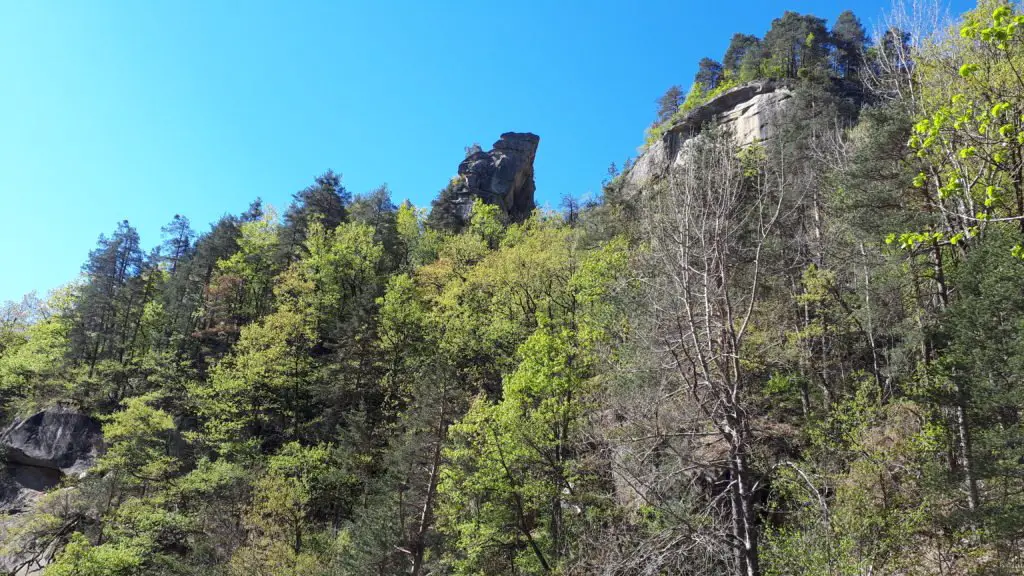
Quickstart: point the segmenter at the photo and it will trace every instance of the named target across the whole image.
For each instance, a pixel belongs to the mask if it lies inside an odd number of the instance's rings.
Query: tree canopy
[[[539,574],[823,575],[1019,574],[1024,561],[1020,527],[1024,518],[1024,291],[1024,32],[1024,15],[1016,4],[983,0],[949,29],[904,29],[912,15],[895,19],[875,44],[851,11],[830,25],[818,17],[786,11],[761,38],[737,33],[720,63],[705,57],[687,95],[676,85],[658,101],[660,124],[747,80],[778,79],[792,93],[773,138],[740,147],[723,127],[704,126],[659,178],[632,184],[613,169],[600,198],[510,223],[479,198],[457,222],[445,210],[446,187],[432,212],[394,199],[386,185],[352,197],[333,171],[316,178],[282,213],[259,201],[201,231],[177,214],[149,252],[129,222],[118,222],[87,254],[81,277],[44,298],[33,295],[0,306],[0,419],[5,424],[46,409],[79,411],[96,419],[106,446],[88,473],[60,475],[56,488],[5,509],[0,525],[0,566],[14,574],[36,565],[47,575],[222,575]],[[17,484],[15,456],[0,473],[0,505]]]

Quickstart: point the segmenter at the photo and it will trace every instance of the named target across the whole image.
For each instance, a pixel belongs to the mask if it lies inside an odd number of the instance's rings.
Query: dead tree
[[[655,317],[654,340],[663,365],[696,417],[674,429],[674,434],[710,435],[719,448],[725,484],[722,494],[728,526],[722,537],[732,549],[732,566],[736,576],[756,576],[760,573],[756,500],[758,479],[752,468],[753,437],[748,398],[757,375],[750,373],[746,341],[755,325],[766,253],[783,208],[784,158],[766,159],[764,149],[756,145],[740,151],[728,133],[714,129],[687,143],[688,148],[662,188],[645,194],[644,228],[649,244],[647,290]]]

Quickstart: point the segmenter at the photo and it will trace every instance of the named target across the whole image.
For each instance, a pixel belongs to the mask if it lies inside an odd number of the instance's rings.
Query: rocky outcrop
[[[63,475],[59,471],[51,469],[26,466],[17,466],[7,465],[0,469],[0,511],[10,512],[23,510],[31,505],[37,497],[58,485]]]
[[[17,529],[27,518],[30,523],[31,517],[25,513],[37,506],[42,496],[48,491],[58,486],[62,477],[62,472],[54,469],[14,465],[3,465],[0,469],[0,574],[12,574],[16,576],[29,576],[41,573],[53,554],[53,547],[49,545],[43,554],[36,554],[26,549],[22,544],[11,532],[17,533]]]
[[[435,207],[451,212],[464,223],[469,219],[473,202],[477,197],[487,203],[499,206],[506,217],[512,221],[520,221],[529,216],[535,206],[534,162],[540,139],[536,134],[508,132],[501,135],[490,151],[485,152],[479,149],[471,151],[459,165],[458,174],[453,180],[444,198],[440,199],[448,206]]]
[[[81,476],[92,466],[103,448],[100,423],[88,416],[69,409],[57,407],[38,412],[27,418],[16,421],[0,433],[0,459],[3,463],[0,473],[0,511],[14,512],[25,508],[44,492],[57,486],[66,475]]]
[[[66,476],[81,477],[94,465],[96,459],[104,450],[100,423],[81,412],[55,406],[19,420],[0,432],[0,545],[7,539],[8,531],[22,520],[30,509],[39,505],[41,496],[57,487]],[[13,555],[0,555],[0,574],[13,573],[19,576],[28,576],[41,573],[54,551],[55,541],[38,555],[16,548]]]
[[[64,474],[79,474],[91,467],[102,448],[101,426],[97,421],[84,414],[64,408],[52,408],[37,413],[25,419],[16,421],[0,434],[0,445],[4,451],[6,461],[11,464],[46,468],[58,470]]]
[[[623,174],[625,190],[637,191],[668,174],[671,167],[679,162],[687,149],[687,143],[699,135],[706,126],[713,124],[731,131],[738,145],[744,146],[771,138],[778,123],[777,117],[793,94],[787,85],[770,81],[759,81],[746,84],[727,91],[694,110],[664,131],[660,139],[650,144],[627,172]]]

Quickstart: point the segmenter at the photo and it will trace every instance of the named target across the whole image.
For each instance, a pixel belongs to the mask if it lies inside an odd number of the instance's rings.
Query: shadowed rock
[[[64,474],[79,474],[91,467],[102,448],[101,425],[87,415],[63,408],[52,408],[37,413],[25,419],[16,421],[0,434],[0,451],[7,462],[12,465],[29,466],[57,470]]]
[[[534,208],[534,162],[540,138],[536,134],[508,132],[501,135],[491,151],[485,152],[478,149],[470,154],[460,163],[457,176],[452,182],[450,194],[442,200],[450,205],[439,207],[453,213],[464,223],[469,221],[473,201],[478,198],[489,204],[498,205],[509,221],[521,221],[528,217]]]
[[[86,415],[63,408],[52,408],[37,413],[25,419],[16,421],[0,433],[0,512],[15,512],[29,507],[39,496],[58,485],[65,475],[81,476],[92,466],[103,447],[100,424]]]
[[[9,530],[14,529],[39,502],[44,494],[59,487],[66,475],[83,476],[103,451],[102,431],[99,422],[84,414],[65,408],[53,407],[16,421],[0,433],[0,543],[10,535]],[[15,549],[13,554],[0,557],[0,574],[8,572],[23,576],[41,573],[52,558],[59,544],[56,539],[40,553]]]

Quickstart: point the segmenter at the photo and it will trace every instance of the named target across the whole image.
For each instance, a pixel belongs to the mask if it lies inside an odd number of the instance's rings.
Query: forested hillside
[[[164,228],[160,246],[144,248],[134,227],[123,221],[88,253],[82,276],[47,296],[6,304],[0,312],[0,430],[0,446],[29,423],[76,416],[101,424],[102,446],[88,468],[63,463],[45,494],[24,498],[25,480],[13,470],[43,461],[11,449],[0,485],[0,571],[51,576],[187,575],[593,574],[614,575],[1009,575],[1024,571],[1024,14],[1016,3],[984,0],[954,23],[898,11],[873,39],[850,11],[830,25],[816,16],[785,12],[762,37],[737,34],[720,61],[704,58],[688,94],[673,86],[659,101],[646,146],[664,137],[711,101],[753,81],[773,80],[793,93],[777,111],[770,139],[740,145],[728,129],[707,122],[660,177],[641,181],[613,168],[599,201],[565,200],[563,211],[522,210],[532,200],[535,136],[511,135],[524,151],[508,196],[484,196],[474,174],[503,174],[494,154],[473,147],[430,211],[394,202],[387,187],[353,197],[334,172],[321,175],[280,213],[258,201],[201,232],[180,215]]]

